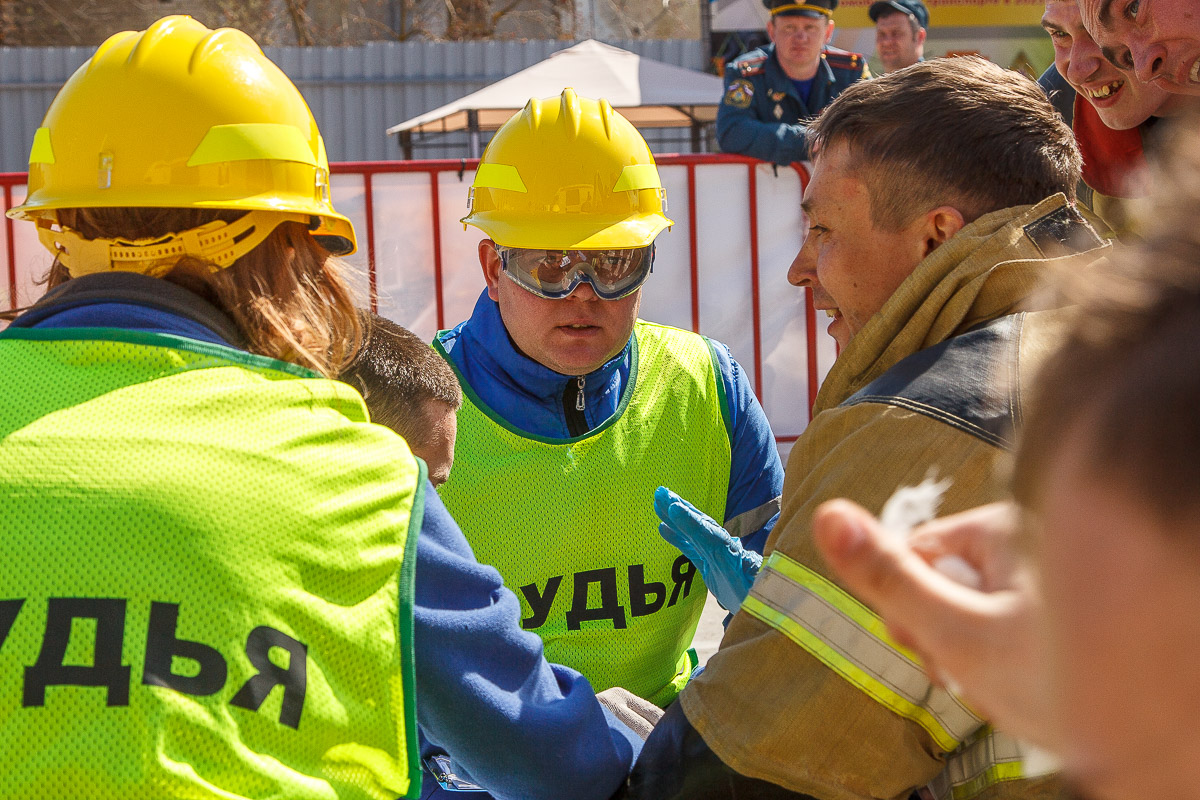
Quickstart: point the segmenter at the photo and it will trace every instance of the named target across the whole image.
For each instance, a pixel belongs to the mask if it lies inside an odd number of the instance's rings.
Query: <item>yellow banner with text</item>
[[[1044,0],[923,0],[930,13],[930,28],[948,27],[1039,26],[1044,9]],[[834,14],[834,19],[839,26],[849,28],[874,26],[867,13],[874,0],[841,0]]]

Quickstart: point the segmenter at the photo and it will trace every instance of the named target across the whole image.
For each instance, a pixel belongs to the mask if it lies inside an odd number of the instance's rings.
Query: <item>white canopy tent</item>
[[[634,53],[590,39],[550,55],[547,59],[453,102],[389,128],[386,133],[399,135],[406,158],[411,158],[411,135],[468,130],[471,135],[471,158],[480,156],[480,132],[496,130],[533,97],[553,97],[569,86],[582,96],[605,99],[638,128],[692,127],[695,150],[701,125],[713,121],[724,89],[720,77],[642,57]]]
[[[712,6],[712,31],[764,30],[770,15],[760,0],[715,0]]]

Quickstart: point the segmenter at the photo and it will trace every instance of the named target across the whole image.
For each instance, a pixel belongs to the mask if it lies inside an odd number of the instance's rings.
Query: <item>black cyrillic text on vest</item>
[[[107,688],[106,705],[111,706],[126,706],[129,701],[130,667],[121,663],[125,626],[126,600],[111,598],[49,598],[46,627],[41,650],[36,663],[26,669],[22,704],[27,707],[44,707],[47,687],[65,685]],[[92,664],[66,664],[67,654],[75,621],[79,620],[81,630],[86,628],[82,620],[93,620]],[[80,637],[87,635],[81,631]]]
[[[639,564],[629,566],[630,606],[631,614],[635,617],[648,615],[662,608],[666,598],[666,588],[663,582],[645,582],[644,566]],[[653,594],[654,599],[649,601],[645,598]]]
[[[202,696],[214,694],[224,686],[227,675],[227,666],[225,660],[215,648],[197,642],[177,639],[176,628],[180,605],[154,602],[151,606],[143,675],[143,684],[169,688],[187,694]],[[180,675],[172,671],[173,657],[187,659],[198,665],[198,672],[193,676]]]
[[[0,650],[2,650],[5,641],[25,601],[22,599],[10,599],[8,600],[0,600]]]
[[[548,580],[545,591],[539,594],[536,584],[529,584],[519,588],[528,603],[532,612],[531,616],[520,621],[523,629],[532,629],[540,627],[547,621],[555,596],[564,576],[554,576]]]
[[[272,628],[261,626],[252,631],[246,644],[246,655],[254,666],[259,670],[259,674],[251,678],[233,698],[230,703],[256,712],[275,686],[283,686],[283,694],[280,713],[280,723],[298,729],[306,690],[306,645]],[[269,650],[274,647],[283,649],[289,652],[289,662],[286,669],[269,660]]]
[[[607,619],[611,620],[615,628],[622,629],[627,627],[625,609],[618,603],[615,566],[601,569],[588,570],[575,573],[571,608],[566,614],[568,630],[579,630],[582,622]],[[600,592],[600,604],[597,608],[589,606],[589,590],[592,583],[598,584]]]
[[[693,564],[681,555],[672,563],[670,596],[668,600],[666,583],[661,581],[647,581],[645,565],[635,564],[628,567],[628,596],[626,604],[621,602],[621,588],[617,579],[617,567],[611,567],[580,571],[571,575],[571,597],[565,615],[568,630],[581,630],[581,623],[606,621],[617,630],[628,627],[626,609],[631,617],[645,616],[675,605],[690,594],[696,570]],[[522,629],[535,630],[546,624],[550,618],[555,599],[565,576],[548,577],[544,590],[535,583],[517,587],[530,609],[530,615],[521,620]],[[598,597],[588,597],[596,586]]]
[[[129,706],[131,667],[121,662],[126,628],[126,600],[117,598],[49,598],[40,650],[34,664],[24,669],[23,707],[44,707],[48,687],[70,686],[105,688],[107,706]],[[213,695],[225,688],[228,675],[227,659],[214,647],[176,636],[181,606],[175,603],[151,602],[141,683],[195,696]],[[266,625],[251,630],[245,646],[246,657],[256,670],[234,695],[230,704],[256,712],[276,686],[282,687],[279,722],[298,729],[307,690],[307,645]],[[0,599],[0,648],[4,647],[24,605],[24,599]],[[269,658],[272,648],[287,653],[287,666],[280,666]],[[185,675],[175,671],[177,658],[195,665],[195,669],[183,667]]]
[[[668,606],[674,606],[680,597],[682,587],[682,597],[686,597],[690,593],[692,581],[696,573],[696,567],[684,556],[680,556],[674,563],[672,569],[672,577],[674,584]]]

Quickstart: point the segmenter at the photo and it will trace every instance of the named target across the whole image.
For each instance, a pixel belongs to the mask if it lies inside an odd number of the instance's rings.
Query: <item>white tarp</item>
[[[587,40],[572,47],[553,53],[547,59],[453,102],[389,128],[387,134],[406,132],[448,132],[468,129],[468,111],[477,113],[479,131],[495,131],[531,98],[556,96],[569,86],[582,96],[605,99],[639,128],[678,127],[714,120],[723,90],[721,79],[709,74],[645,58],[631,52],[592,40]]]

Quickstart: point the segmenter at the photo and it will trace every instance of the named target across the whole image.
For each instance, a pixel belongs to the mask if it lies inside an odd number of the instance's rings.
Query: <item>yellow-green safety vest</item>
[[[423,511],[424,468],[398,436],[368,422],[363,401],[352,389],[294,365],[176,336],[108,329],[10,329],[0,334],[0,538],[0,741],[5,742],[0,796],[35,798],[389,798],[417,796],[420,788],[412,668],[412,554]]]
[[[438,492],[481,562],[495,566],[522,604],[522,626],[542,636],[547,660],[580,670],[597,692],[616,685],[662,706],[670,702],[686,682],[695,661],[689,649],[707,593],[693,565],[660,536],[652,502],[656,486],[669,486],[717,521],[724,518],[731,460],[728,404],[710,341],[696,334],[641,321],[636,324],[629,380],[614,415],[592,431],[572,439],[549,439],[520,431],[489,409],[461,376],[466,399],[459,413],[454,469]]]

